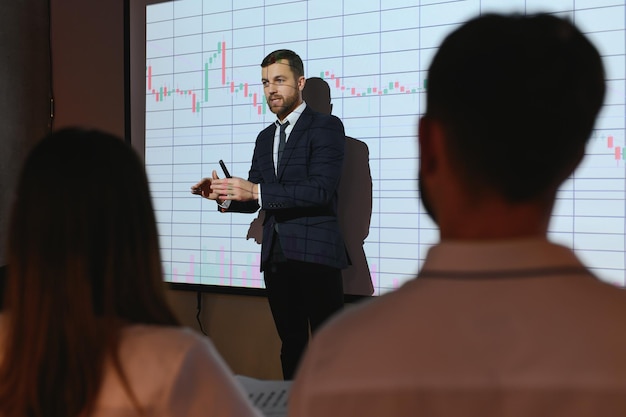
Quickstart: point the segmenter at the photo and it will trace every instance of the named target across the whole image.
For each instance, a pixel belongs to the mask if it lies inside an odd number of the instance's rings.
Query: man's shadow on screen
[[[372,210],[372,181],[369,163],[369,149],[365,143],[352,137],[346,136],[344,162],[338,192],[338,216],[341,229],[352,265],[342,270],[344,289],[344,294],[367,296],[372,295],[374,290],[370,271],[363,248],[363,244],[369,233]],[[331,114],[332,110],[330,87],[326,81],[318,77],[307,78],[303,92],[303,100],[314,110],[322,113]]]
[[[348,295],[363,296],[371,296],[374,290],[369,267],[363,248],[364,241],[369,233],[372,210],[372,181],[369,163],[369,149],[365,143],[351,137],[346,136],[344,163],[338,193],[338,218],[349,256],[351,261],[351,265],[342,270],[344,293]],[[316,77],[307,78],[303,92],[303,98],[307,105],[316,111],[331,115],[332,107],[329,85],[322,78]],[[252,221],[247,235],[247,239],[253,238],[258,244],[262,242],[262,226],[264,218],[264,212],[260,211],[258,217]]]

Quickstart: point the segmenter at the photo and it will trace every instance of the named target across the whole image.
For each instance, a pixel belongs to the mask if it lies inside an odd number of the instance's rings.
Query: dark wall
[[[72,125],[79,125],[102,129],[120,136],[124,136],[124,56],[123,52],[124,38],[124,0],[51,0],[51,23],[53,83],[56,106],[54,129]]]
[[[24,0],[22,1],[5,1],[0,4],[0,79],[3,87],[0,96],[0,259],[0,265],[4,265],[6,261],[5,245],[11,201],[21,162],[32,145],[48,131],[50,122],[50,90],[51,84],[49,43],[48,2],[40,0]]]

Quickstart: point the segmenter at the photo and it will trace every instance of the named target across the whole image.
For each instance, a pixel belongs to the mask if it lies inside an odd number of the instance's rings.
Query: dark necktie
[[[279,162],[286,143],[286,135],[285,130],[288,125],[289,125],[289,121],[286,121],[286,122],[280,125],[279,140],[278,150],[277,161],[277,167]]]

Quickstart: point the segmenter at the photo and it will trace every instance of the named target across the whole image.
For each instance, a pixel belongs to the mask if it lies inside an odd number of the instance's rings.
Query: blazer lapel
[[[259,166],[261,174],[265,181],[272,182],[276,182],[276,172],[273,157],[273,149],[274,137],[276,126],[273,122],[261,133],[258,139],[257,144],[258,157],[260,162]]]

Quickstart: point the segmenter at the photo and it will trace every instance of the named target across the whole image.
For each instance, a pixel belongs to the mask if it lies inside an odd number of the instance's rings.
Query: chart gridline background
[[[146,17],[146,131],[145,160],[157,216],[167,282],[221,286],[263,288],[263,279],[259,269],[260,245],[250,235],[257,222],[257,214],[218,213],[215,203],[190,194],[190,186],[219,168],[218,160],[223,159],[233,175],[246,178],[257,134],[276,118],[267,109],[261,83],[260,62],[267,53],[280,48],[294,49],[304,60],[306,77],[321,77],[330,85],[334,114],[342,119],[347,135],[367,146],[371,176],[372,208],[369,232],[363,246],[376,294],[388,293],[416,274],[429,247],[439,239],[437,228],[426,215],[418,199],[417,176],[419,157],[416,135],[419,116],[425,109],[426,71],[438,45],[449,32],[468,19],[489,12],[550,13],[571,18],[599,49],[605,63],[608,91],[605,104],[592,135],[583,164],[560,190],[550,226],[550,238],[573,248],[601,279],[619,286],[626,286],[626,209],[625,146],[626,8],[623,0],[455,0],[365,0],[357,1],[320,0],[274,1],[250,0],[180,0],[147,6]]]

